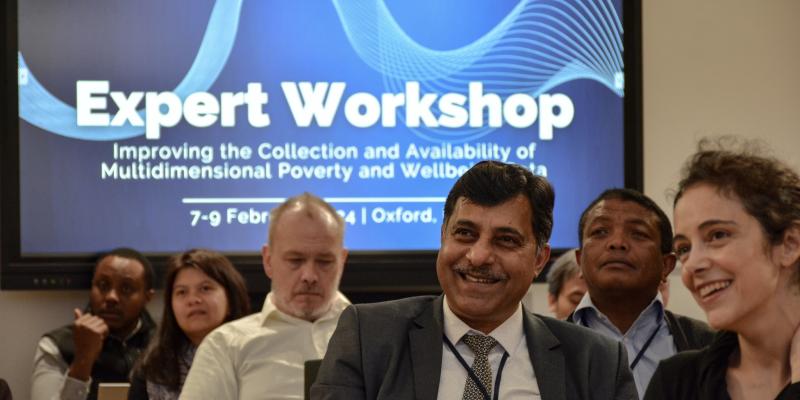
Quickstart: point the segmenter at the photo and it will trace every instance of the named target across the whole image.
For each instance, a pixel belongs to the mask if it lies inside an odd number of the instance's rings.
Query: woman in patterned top
[[[197,347],[206,335],[224,323],[250,314],[249,300],[244,280],[225,256],[210,250],[194,249],[173,257],[169,260],[164,292],[165,307],[158,333],[134,370],[128,399],[148,399],[152,400],[177,399],[180,393]]]

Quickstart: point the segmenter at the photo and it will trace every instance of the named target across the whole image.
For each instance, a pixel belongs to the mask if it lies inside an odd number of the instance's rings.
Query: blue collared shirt
[[[628,331],[623,334],[605,315],[596,308],[587,292],[578,305],[574,313],[575,322],[604,335],[622,342],[627,350],[628,362],[632,363],[654,331],[658,328],[658,331],[650,344],[642,355],[638,363],[632,371],[634,378],[639,398],[643,398],[646,389],[659,362],[675,354],[677,350],[666,322],[661,294],[657,294],[653,300],[641,313]]]

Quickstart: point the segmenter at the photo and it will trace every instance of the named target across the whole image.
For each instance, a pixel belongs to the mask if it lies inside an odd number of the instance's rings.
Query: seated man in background
[[[132,249],[120,248],[103,255],[95,265],[91,286],[89,308],[84,311],[75,308],[73,323],[47,333],[40,340],[35,354],[31,396],[33,400],[70,399],[96,399],[98,386],[102,382],[127,382],[131,369],[139,354],[146,348],[156,326],[144,307],[152,297],[154,274],[151,264],[143,255]]]
[[[554,261],[547,273],[547,306],[553,316],[561,320],[567,319],[581,300],[586,292],[586,285],[581,274],[581,268],[575,258],[575,248],[561,255]],[[522,304],[529,310],[534,310],[534,300],[535,296],[534,291],[532,283],[525,296],[522,300]]]
[[[676,258],[672,251],[673,232],[667,216],[652,200],[640,192],[629,189],[611,189],[604,192],[589,205],[579,220],[579,248],[577,256],[588,290],[570,320],[620,341],[625,345],[639,396],[641,398],[659,362],[677,352],[700,348],[710,343],[714,333],[705,323],[672,313],[665,309],[665,302],[658,290],[675,266]]]
[[[524,295],[549,258],[554,194],[548,181],[521,166],[485,160],[475,165],[456,182],[446,199],[441,230],[441,246],[436,263],[437,276],[445,294],[441,296],[423,296],[380,303],[350,306],[342,315],[311,391],[311,399],[515,399],[528,398],[561,399],[634,399],[636,395],[624,348],[614,341],[568,323],[530,313],[520,304]]]
[[[262,256],[265,273],[271,280],[271,292],[267,295],[261,312],[223,325],[207,335],[198,349],[180,395],[182,399],[302,399],[304,394],[304,362],[324,357],[340,314],[350,302],[338,290],[347,254],[343,246],[344,220],[330,205],[314,195],[305,193],[287,200],[271,211],[267,244],[262,247]]]
[[[566,320],[575,309],[587,290],[586,284],[583,278],[578,264],[576,258],[576,250],[573,249],[560,256],[553,264],[547,276],[548,290],[548,304],[550,311],[554,314],[557,319]]]
[[[576,250],[572,249],[564,253],[553,262],[547,275],[548,292],[547,299],[549,309],[558,320],[566,320],[575,309],[587,290],[586,285],[581,274],[580,268],[576,260]],[[524,306],[529,310],[533,310],[534,288],[532,284],[522,301]]]

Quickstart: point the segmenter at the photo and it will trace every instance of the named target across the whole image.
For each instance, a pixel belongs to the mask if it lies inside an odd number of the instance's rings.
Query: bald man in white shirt
[[[302,399],[304,394],[304,363],[310,360],[321,359],[324,355],[340,314],[350,303],[338,290],[347,254],[343,246],[344,221],[331,206],[316,196],[306,193],[288,200],[271,212],[268,243],[261,248],[265,274],[271,279],[271,288],[261,312],[223,325],[208,335],[199,347],[181,393],[180,399]]]

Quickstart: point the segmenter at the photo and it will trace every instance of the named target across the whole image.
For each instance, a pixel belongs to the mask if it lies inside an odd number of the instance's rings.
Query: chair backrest
[[[306,400],[310,400],[310,389],[316,378],[321,364],[322,360],[309,360],[304,363],[304,397]]]

